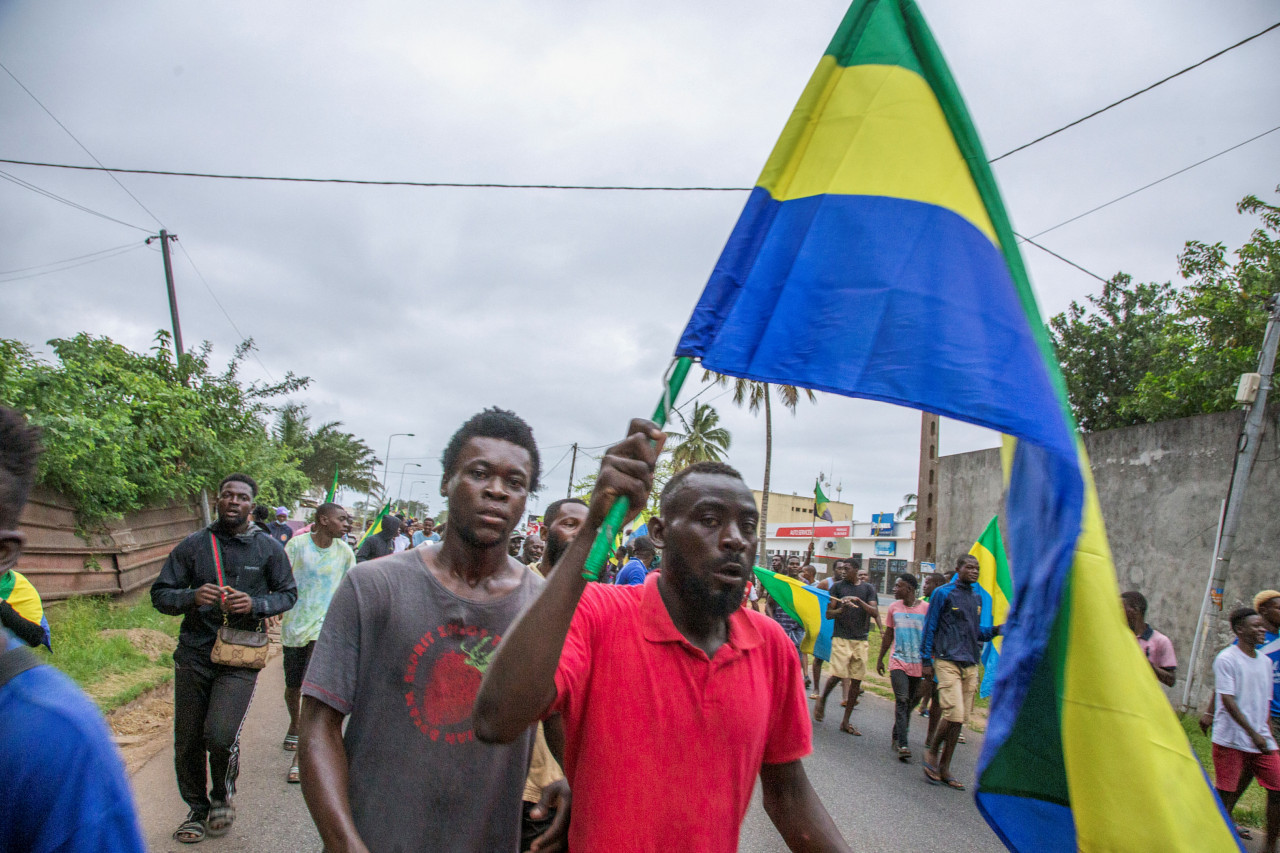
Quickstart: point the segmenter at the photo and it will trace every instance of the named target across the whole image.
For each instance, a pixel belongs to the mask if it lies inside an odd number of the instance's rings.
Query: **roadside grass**
[[[52,655],[41,649],[42,657],[77,682],[97,703],[104,713],[126,704],[145,692],[170,680],[173,675],[172,654],[170,650],[147,653],[139,648],[124,635],[103,636],[101,631],[139,629],[154,630],[176,640],[180,619],[158,613],[146,597],[132,604],[115,603],[104,597],[79,597],[46,608],[55,651]]]
[[[1264,791],[1255,781],[1250,784],[1239,800],[1233,813],[1233,818],[1237,823],[1253,827],[1261,827],[1265,824],[1266,798]],[[1195,753],[1205,770],[1211,785],[1214,775],[1211,739],[1200,731],[1198,723],[1199,714],[1180,714],[1179,719]]]

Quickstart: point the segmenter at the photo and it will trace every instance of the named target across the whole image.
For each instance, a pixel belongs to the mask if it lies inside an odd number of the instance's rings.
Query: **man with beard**
[[[256,683],[258,670],[212,663],[211,654],[220,627],[260,632],[264,619],[289,610],[297,599],[296,584],[282,544],[249,522],[258,486],[250,476],[237,473],[224,478],[217,491],[217,519],[210,527],[192,534],[179,543],[170,554],[150,592],[153,607],[165,615],[184,615],[174,656],[174,724],[175,766],[180,795],[189,806],[189,814],[173,835],[178,842],[191,843],[226,834],[237,816],[232,802],[238,773],[239,735]]]
[[[662,491],[659,516],[649,520],[649,535],[663,551],[663,569],[636,586],[588,584],[581,573],[594,538],[614,499],[625,495],[633,508],[645,506],[664,435],[651,421],[633,421],[627,439],[609,450],[600,468],[586,523],[559,563],[544,592],[510,631],[484,678],[474,712],[476,736],[489,743],[512,743],[537,719],[561,712],[566,729],[565,768],[576,797],[569,844],[573,850],[735,850],[757,776],[761,779],[765,809],[791,850],[845,851],[849,849],[808,781],[800,759],[811,751],[811,733],[797,655],[776,622],[740,606],[757,543],[758,512],[752,494],[735,470],[721,463],[697,463],[675,474]],[[618,720],[642,721],[618,740]]]
[[[524,516],[527,497],[538,488],[539,453],[530,427],[512,412],[491,408],[471,418],[454,434],[443,453],[441,494],[448,500],[448,534],[442,541],[357,565],[347,573],[333,598],[303,682],[299,753],[303,794],[327,851],[442,851],[466,853],[515,852],[520,841],[521,801],[534,734],[530,726],[511,739],[513,745],[496,748],[475,742],[470,714],[482,673],[516,617],[547,583],[507,553],[510,534]],[[544,849],[554,849],[555,839],[543,838]]]
[[[524,793],[524,815],[522,824],[521,851],[529,850],[532,841],[550,829],[557,815],[568,815],[563,809],[557,809],[551,804],[559,801],[568,802],[569,788],[562,769],[564,733],[562,719],[556,715],[539,724]],[[588,507],[585,502],[574,497],[555,501],[545,510],[543,530],[546,538],[542,561],[529,563],[529,568],[547,578],[587,520]],[[549,748],[547,732],[556,749]]]

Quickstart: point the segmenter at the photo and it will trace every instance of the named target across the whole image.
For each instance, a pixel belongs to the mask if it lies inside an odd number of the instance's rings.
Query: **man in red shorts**
[[[1229,621],[1238,643],[1227,647],[1214,659],[1216,706],[1213,727],[1212,748],[1216,788],[1229,815],[1243,792],[1242,773],[1252,774],[1267,792],[1267,817],[1265,853],[1276,853],[1280,827],[1280,756],[1269,726],[1269,707],[1272,691],[1272,667],[1269,657],[1257,653],[1257,647],[1266,640],[1266,624],[1253,608],[1239,608],[1231,613]]]
[[[627,439],[610,449],[601,466],[585,525],[551,575],[545,590],[506,635],[483,680],[472,717],[478,740],[510,743],[538,719],[559,711],[565,726],[565,771],[574,795],[569,847],[579,851],[695,850],[710,853],[734,852],[757,777],[761,781],[763,806],[791,850],[840,852],[850,850],[807,779],[800,759],[811,751],[811,733],[798,654],[776,621],[740,606],[757,545],[758,509],[740,474],[722,463],[697,463],[675,474],[662,491],[659,516],[649,520],[649,534],[663,554],[663,569],[634,586],[587,584],[581,573],[592,542],[614,499],[625,495],[636,509],[646,504],[663,435],[652,422],[633,420]],[[619,720],[641,721],[620,731]]]

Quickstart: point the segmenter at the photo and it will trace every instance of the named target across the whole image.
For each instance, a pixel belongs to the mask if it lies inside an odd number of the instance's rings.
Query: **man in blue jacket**
[[[930,597],[922,641],[923,676],[928,679],[937,674],[937,703],[932,713],[941,714],[942,719],[926,754],[923,767],[927,779],[933,784],[944,784],[958,790],[964,790],[964,785],[949,774],[949,768],[956,744],[969,715],[979,683],[980,644],[1000,635],[1002,626],[982,628],[983,597],[975,587],[979,576],[979,562],[973,555],[966,555],[957,562],[957,574],[953,582],[936,590]]]

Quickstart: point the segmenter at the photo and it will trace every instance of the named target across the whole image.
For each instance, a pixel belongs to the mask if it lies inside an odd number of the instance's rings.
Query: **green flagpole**
[[[339,469],[337,465],[335,465],[335,471],[332,484],[326,496],[325,503],[331,503],[335,502],[338,487]]]
[[[612,506],[591,548],[584,567],[583,576],[589,580],[596,581],[610,554],[613,542],[630,508],[628,499],[620,496]],[[657,406],[652,420],[660,427],[664,427],[692,364],[692,358],[680,357],[673,361],[668,371],[664,393]]]

